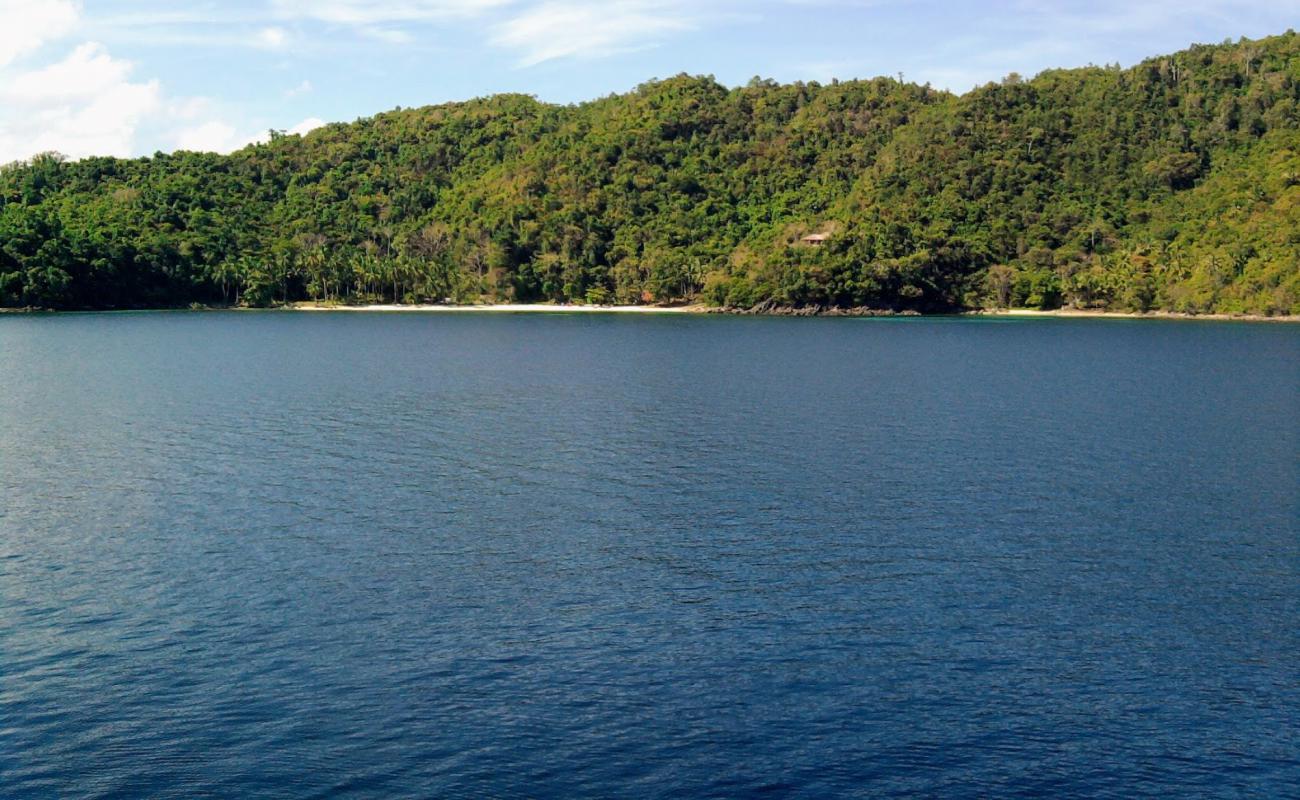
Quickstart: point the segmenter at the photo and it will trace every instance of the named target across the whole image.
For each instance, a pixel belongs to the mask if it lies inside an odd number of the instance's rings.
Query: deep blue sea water
[[[155,313],[0,317],[0,797],[165,797],[734,798],[914,797],[1300,797],[1300,326],[1123,320],[813,319],[601,315]]]

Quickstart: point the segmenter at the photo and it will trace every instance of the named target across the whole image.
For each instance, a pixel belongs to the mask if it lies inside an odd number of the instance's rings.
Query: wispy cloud
[[[697,0],[693,3],[676,0],[464,0],[271,0],[270,8],[276,18],[288,21],[312,21],[350,30],[362,37],[402,46],[426,39],[432,27],[455,20],[472,22],[490,44],[519,53],[516,65],[526,67],[561,58],[596,58],[648,47],[672,34],[697,29],[703,15],[744,7],[738,0]]]
[[[397,45],[405,45],[414,42],[417,38],[407,30],[396,28],[363,26],[359,30],[362,36],[381,42]]]
[[[590,58],[607,56],[649,46],[666,34],[691,30],[696,27],[698,19],[683,3],[634,0],[579,1],[562,0],[536,5],[505,21],[490,40],[494,45],[520,51],[519,66],[531,66],[555,59],[570,57]]]
[[[288,19],[307,19],[345,25],[371,26],[399,22],[423,22],[454,17],[476,16],[492,9],[510,5],[514,0],[399,0],[392,2],[385,0],[272,0],[271,8],[276,15]]]
[[[285,47],[290,38],[288,32],[283,28],[276,26],[270,26],[262,28],[256,32],[253,41],[254,45],[262,48],[275,50]]]
[[[114,41],[170,46],[246,47],[318,52],[326,40],[332,48],[351,40],[399,46],[424,45],[454,29],[456,35],[518,53],[515,65],[525,67],[563,58],[598,58],[652,47],[677,35],[728,20],[745,24],[759,24],[770,9],[803,4],[844,8],[903,0],[645,0],[361,0],[259,0],[252,5],[160,8],[149,13],[117,13],[93,18],[93,28],[112,32]]]
[[[314,91],[314,86],[310,80],[303,80],[300,84],[284,92],[284,97],[289,98],[297,97],[308,94]]]

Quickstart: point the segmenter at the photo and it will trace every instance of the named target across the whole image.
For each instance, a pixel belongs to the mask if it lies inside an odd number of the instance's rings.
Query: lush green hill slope
[[[391,113],[254,146],[229,156],[180,153],[139,160],[38,158],[0,170],[0,305],[95,308],[221,303],[269,304],[301,298],[416,301],[490,299],[652,303],[696,298],[717,305],[862,306],[931,310],[1006,304],[1273,314],[1300,313],[1300,37],[1290,32],[1270,39],[1194,48],[1132,67],[1049,71],[1029,81],[1013,76],[960,97],[891,79],[786,86],[764,81],[729,90],[710,79],[681,76],[578,106],[551,106],[517,95]],[[828,234],[821,246],[800,241],[811,233]]]

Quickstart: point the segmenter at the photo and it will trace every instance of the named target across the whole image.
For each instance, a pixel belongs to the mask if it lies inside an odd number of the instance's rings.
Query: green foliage
[[[307,298],[328,302],[556,301],[638,303],[696,300],[717,305],[864,306],[935,311],[982,304],[1300,314],[1300,38],[1291,33],[1268,39],[1194,48],[1132,67],[1048,71],[1029,81],[1014,76],[959,97],[890,79],[783,85],[758,79],[736,90],[685,74],[579,106],[553,106],[515,95],[388,113],[300,136],[281,135],[226,157],[183,152],[135,160],[96,158],[71,163],[51,154],[0,169],[0,305],[93,308],[222,304],[271,305]],[[820,245],[803,241],[812,232],[827,235]]]

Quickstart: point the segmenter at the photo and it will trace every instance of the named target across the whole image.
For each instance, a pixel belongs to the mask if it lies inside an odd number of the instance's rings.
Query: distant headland
[[[643,84],[631,93],[564,107],[516,94],[389,113],[300,135],[281,135],[228,156],[181,152],[140,159],[91,158],[70,162],[52,153],[0,169],[0,307],[120,309],[209,305],[266,307],[312,301],[328,305],[533,304],[752,310],[768,313],[945,313],[1018,307],[1061,312],[1279,317],[1300,313],[1300,37],[1291,31],[1271,38],[1198,46],[1133,66],[1050,70],[1028,80],[1015,75],[960,95],[888,78],[822,84],[757,81],[736,89],[688,75]]]

